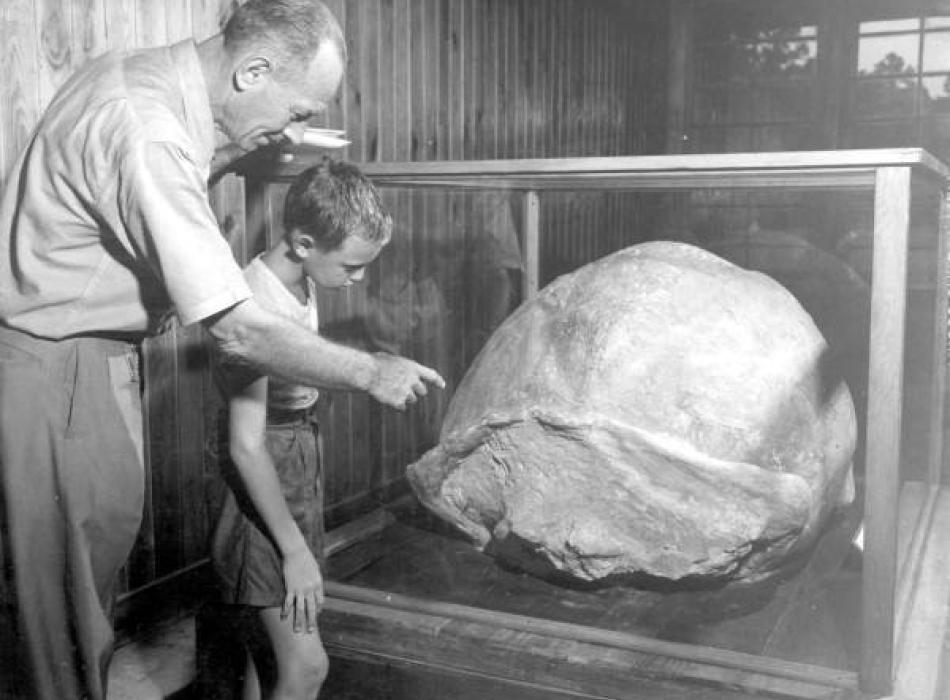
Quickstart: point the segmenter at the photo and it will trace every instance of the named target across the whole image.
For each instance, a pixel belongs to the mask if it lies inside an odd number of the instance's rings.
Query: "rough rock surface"
[[[593,583],[628,576],[689,582],[760,579],[814,542],[833,507],[854,499],[851,465],[856,429],[852,400],[845,383],[828,376],[822,361],[827,345],[809,316],[785,289],[764,274],[747,271],[698,248],[681,243],[653,242],[626,248],[554,281],[500,325],[474,362],[451,401],[437,446],[408,468],[409,480],[422,503],[471,537],[476,545],[529,571]]]

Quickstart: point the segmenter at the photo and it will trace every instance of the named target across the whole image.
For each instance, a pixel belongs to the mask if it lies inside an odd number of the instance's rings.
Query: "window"
[[[929,2],[912,0],[899,3],[891,2],[873,9],[858,20],[857,50],[854,60],[847,130],[849,147],[899,146],[921,146],[944,158],[950,155],[950,7],[941,7]]]
[[[787,150],[817,147],[819,121],[818,44],[818,11],[814,2],[768,3],[706,0],[696,3],[694,18],[693,99],[690,117],[691,150],[697,152]]]

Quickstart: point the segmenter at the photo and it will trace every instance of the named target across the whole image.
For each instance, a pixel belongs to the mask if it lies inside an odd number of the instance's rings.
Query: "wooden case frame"
[[[925,182],[939,191],[937,250],[938,279],[946,279],[946,193],[950,170],[921,149],[874,149],[870,150],[432,162],[364,163],[361,168],[382,187],[511,188],[523,196],[524,288],[528,297],[539,288],[539,193],[547,189],[647,189],[813,188],[872,191],[874,207],[864,518],[865,522],[862,621],[864,631],[858,674],[697,646],[664,642],[592,628],[419,599],[329,582],[327,605],[321,625],[328,648],[339,656],[509,681],[514,684],[591,697],[691,697],[699,686],[707,689],[702,697],[731,697],[733,692],[807,698],[831,698],[899,694],[939,683],[939,636],[936,652],[927,649],[936,632],[921,619],[947,598],[947,567],[938,546],[950,529],[950,496],[946,491],[943,443],[947,294],[937,294],[930,407],[931,439],[926,482],[901,494],[900,468],[911,192]],[[259,161],[246,169],[249,213],[266,183],[287,181],[312,161],[300,152],[289,161]],[[378,514],[341,530],[331,550],[386,525],[388,520]],[[901,520],[901,512],[914,512],[917,517]]]

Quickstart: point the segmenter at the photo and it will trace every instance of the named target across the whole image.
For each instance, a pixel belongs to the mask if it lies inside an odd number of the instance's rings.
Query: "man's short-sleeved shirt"
[[[10,176],[0,207],[0,322],[41,337],[55,338],[94,333],[144,334],[152,331],[171,304],[185,325],[204,319],[252,296],[217,224],[206,195],[215,135],[210,105],[194,42],[189,40],[175,45],[131,53],[110,53],[83,66],[56,94]]]

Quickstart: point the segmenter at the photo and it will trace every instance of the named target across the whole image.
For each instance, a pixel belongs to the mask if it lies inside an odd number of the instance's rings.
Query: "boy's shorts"
[[[281,556],[241,485],[240,477],[236,473],[224,475],[230,486],[214,534],[212,546],[212,562],[220,584],[223,603],[277,608],[283,605],[285,593]],[[266,447],[273,460],[288,508],[317,560],[323,569],[323,510],[322,471],[316,422],[309,417],[285,424],[267,426]]]

